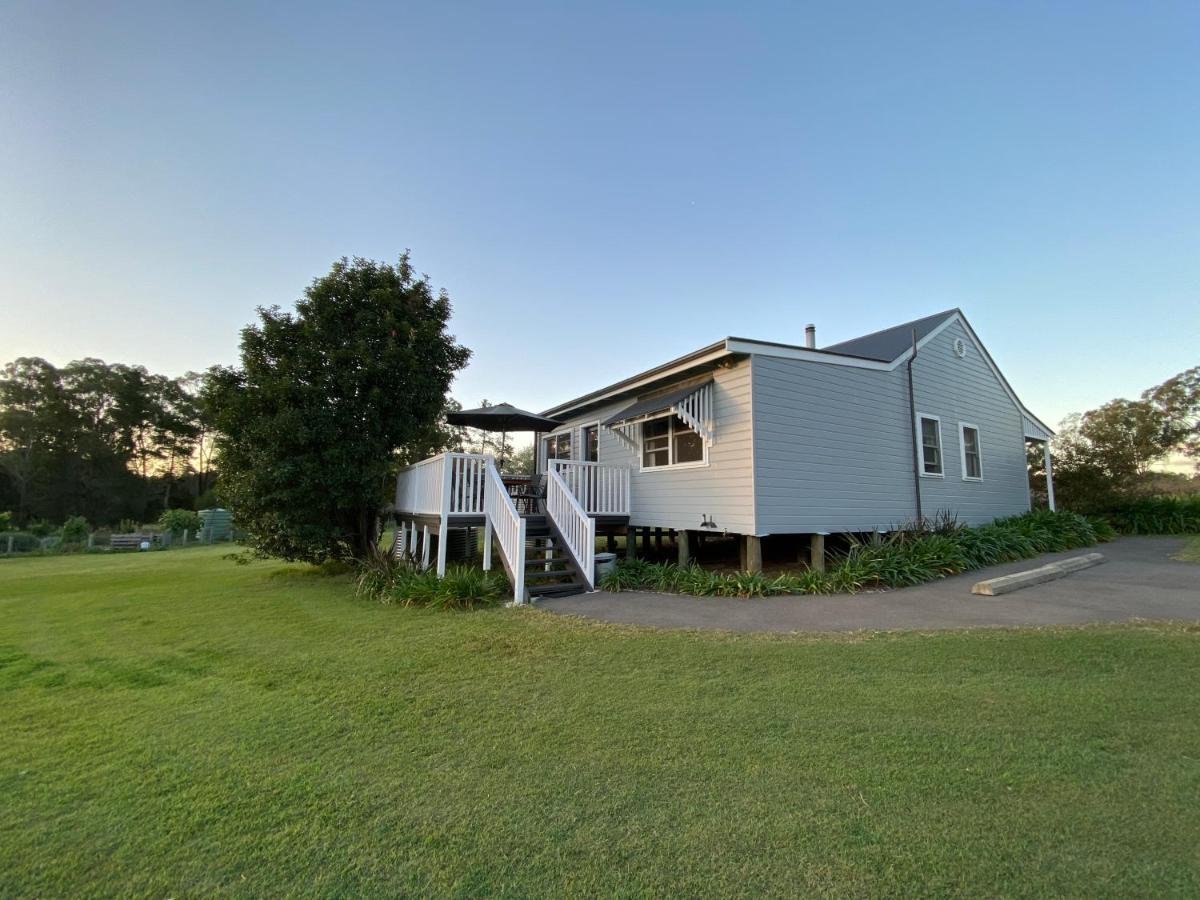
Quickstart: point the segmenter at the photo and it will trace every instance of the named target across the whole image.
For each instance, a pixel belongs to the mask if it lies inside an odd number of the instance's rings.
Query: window
[[[660,418],[644,422],[642,426],[642,441],[643,455],[642,464],[644,468],[666,466],[670,465],[670,418]]]
[[[940,421],[937,417],[927,416],[920,416],[920,426],[923,474],[930,475],[943,475],[942,449],[940,431]]]
[[[585,461],[598,462],[598,441],[599,433],[598,426],[594,425],[590,425],[582,427],[581,434],[581,448],[583,452],[583,458]]]
[[[703,440],[699,434],[677,419],[672,419],[673,428],[672,443],[674,464],[702,462],[704,458],[704,451]]]
[[[641,426],[642,444],[642,468],[658,468],[675,466],[702,465],[706,463],[706,449],[702,436],[672,414],[643,422]]]
[[[960,422],[961,436],[962,470],[964,480],[982,480],[982,471],[979,431],[976,426]]]
[[[547,459],[571,459],[571,433],[568,431],[556,435],[552,435],[546,438]]]

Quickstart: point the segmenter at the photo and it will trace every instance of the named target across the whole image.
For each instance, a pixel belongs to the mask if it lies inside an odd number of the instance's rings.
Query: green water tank
[[[219,508],[200,510],[199,514],[204,524],[202,536],[205,541],[226,541],[231,539],[233,530],[232,515],[229,510]]]

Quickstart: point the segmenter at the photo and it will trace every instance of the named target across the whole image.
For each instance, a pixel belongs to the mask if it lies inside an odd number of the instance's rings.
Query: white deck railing
[[[556,468],[552,467],[547,471],[546,510],[581,570],[589,590],[594,589],[594,565],[596,530],[595,519],[587,513]]]
[[[526,522],[519,514],[500,476],[494,461],[488,457],[483,472],[483,507],[486,511],[483,550],[483,568],[490,571],[491,565],[492,535],[495,535],[514,582],[514,603],[524,603],[525,552],[526,546]]]
[[[558,459],[549,461],[548,470],[557,472],[588,515],[629,515],[630,505],[630,468],[614,466],[591,462]]]
[[[484,473],[489,457],[481,454],[443,453],[402,469],[397,480],[396,509],[401,512],[432,516],[465,514],[470,515],[482,515],[484,511]]]
[[[442,495],[444,464],[444,454],[423,460],[401,470],[398,477],[395,506],[398,511],[422,515],[440,515],[442,511]]]

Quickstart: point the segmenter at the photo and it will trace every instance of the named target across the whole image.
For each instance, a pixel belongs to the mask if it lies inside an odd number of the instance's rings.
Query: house
[[[803,345],[729,337],[672,361],[544,411],[562,425],[537,437],[537,471],[546,483],[536,509],[518,513],[512,492],[488,457],[446,453],[401,473],[396,504],[405,549],[429,561],[432,531],[437,531],[438,565],[444,567],[446,536],[455,525],[485,528],[485,566],[490,565],[493,542],[513,580],[516,600],[591,587],[596,534],[626,533],[631,550],[653,532],[674,532],[684,559],[699,534],[739,535],[745,568],[761,568],[761,539],[774,535],[807,535],[813,565],[823,565],[826,534],[889,531],[912,519],[948,512],[966,524],[981,524],[1030,509],[1026,443],[1037,442],[1045,449],[1051,507],[1054,493],[1047,446],[1053,432],[1021,403],[961,311],[954,309],[819,349],[810,325]]]

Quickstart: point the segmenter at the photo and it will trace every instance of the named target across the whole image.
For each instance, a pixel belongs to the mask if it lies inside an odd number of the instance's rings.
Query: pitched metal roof
[[[714,380],[711,377],[700,381],[694,381],[683,387],[667,392],[640,398],[634,403],[605,420],[602,424],[607,426],[668,410],[677,403]]]
[[[914,328],[918,342],[949,318],[960,313],[957,308],[946,311],[892,327],[840,343],[826,346],[821,349],[828,352],[887,362],[891,362],[899,357],[912,346]]]

